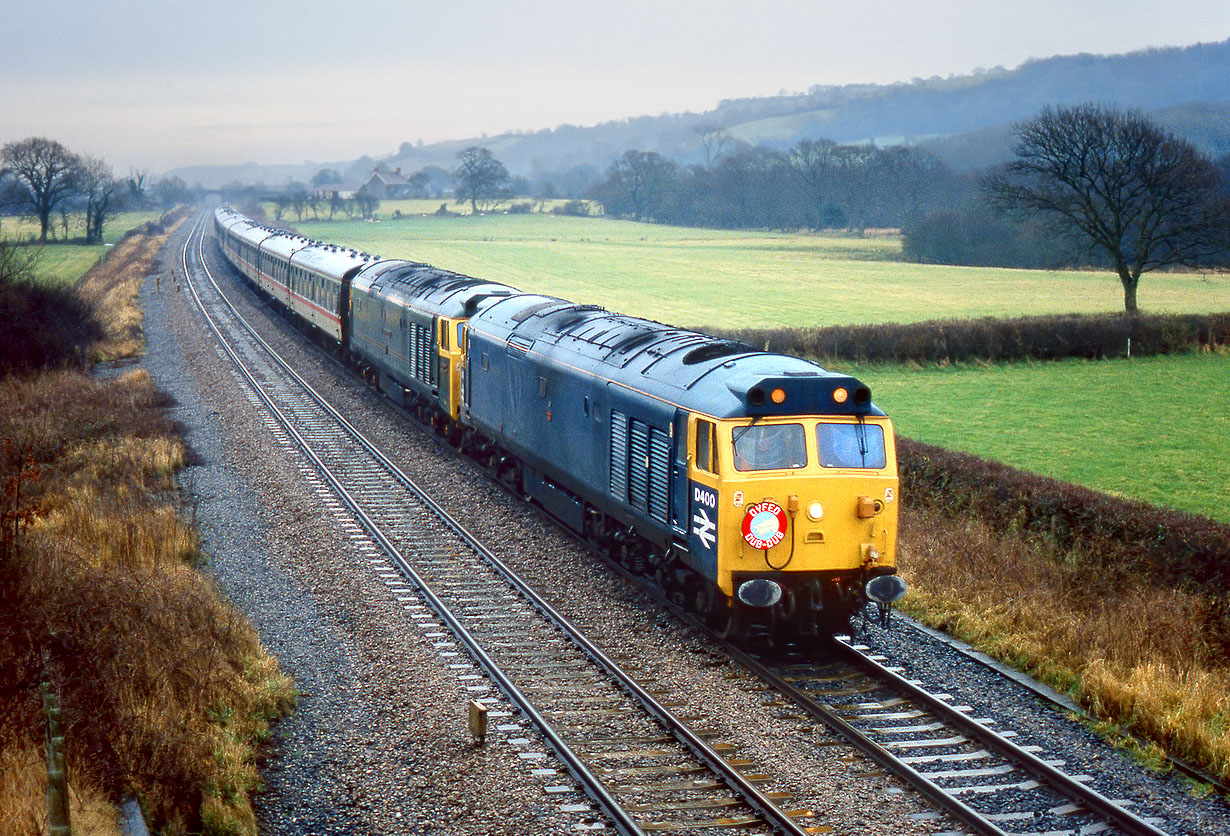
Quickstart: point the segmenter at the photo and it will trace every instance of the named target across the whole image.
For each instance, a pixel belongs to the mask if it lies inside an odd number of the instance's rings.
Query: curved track
[[[399,598],[424,630],[443,624],[467,649],[493,684],[536,726],[562,763],[622,833],[683,832],[714,828],[737,833],[786,833],[795,836],[816,831],[811,811],[782,809],[783,797],[757,789],[765,777],[747,773],[752,765],[675,715],[568,622],[447,513],[282,360],[241,317],[213,279],[204,255],[205,223],[201,221],[187,240],[181,257],[188,288],[211,329],[251,391],[275,421],[279,434],[305,456],[320,483],[344,505],[383,556],[373,558],[373,570],[408,595]],[[479,697],[478,705],[499,702],[495,697]],[[488,689],[482,683],[472,686],[477,696]]]
[[[424,629],[448,628],[466,647],[491,680],[540,731],[557,756],[622,833],[683,832],[714,828],[739,833],[781,832],[795,834],[822,830],[808,810],[783,811],[783,798],[760,791],[750,765],[678,717],[582,635],[441,508],[282,361],[240,317],[213,280],[205,261],[203,223],[184,246],[183,267],[189,288],[218,339],[288,442],[302,450],[323,485],[348,509],[384,557],[372,559],[375,571],[407,580],[407,606]],[[1094,791],[1030,748],[1013,745],[1010,732],[995,733],[995,720],[974,718],[944,695],[929,693],[847,642],[837,642],[827,662],[796,658],[770,663],[725,644],[726,650],[807,717],[819,721],[977,834],[1164,834],[1156,827]]]
[[[931,692],[882,663],[884,659],[863,653],[866,648],[840,638],[834,640],[829,660],[819,662],[802,658],[771,662],[752,658],[733,648],[729,650],[774,689],[860,750],[863,754],[910,785],[976,833],[998,836],[1016,833],[1068,834],[1121,833],[1136,836],[1165,836],[1164,831],[1124,808],[1126,802],[1108,799],[1085,785],[1090,776],[1071,776],[1061,771],[1062,760],[1040,758],[1036,747],[1015,745],[1013,731],[995,732],[996,719],[970,717],[970,707],[952,704],[950,695]]]

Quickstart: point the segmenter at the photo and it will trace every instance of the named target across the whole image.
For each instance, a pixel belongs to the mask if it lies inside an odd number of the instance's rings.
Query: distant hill
[[[529,177],[584,167],[600,172],[628,148],[657,152],[682,163],[706,162],[705,142],[718,136],[785,149],[804,139],[828,138],[841,143],[923,144],[957,168],[978,167],[1004,159],[1011,153],[1011,123],[1030,117],[1047,105],[1094,102],[1144,110],[1212,156],[1230,151],[1230,40],[1106,56],[1084,54],[1031,60],[1013,70],[997,68],[946,78],[936,77],[889,85],[816,86],[804,94],[726,100],[709,112],[635,117],[588,127],[565,125],[554,129],[414,146],[407,143],[380,164],[412,172],[432,164],[452,170],[458,150],[476,144],[490,148],[512,173]],[[202,167],[169,172],[189,182],[215,187],[229,181],[280,183],[290,179],[307,180],[322,166],[282,166]],[[357,182],[370,171],[374,161],[366,158],[353,163],[329,164]]]
[[[1186,139],[1211,158],[1230,153],[1230,101],[1214,102],[1192,102],[1167,108],[1143,110],[1155,121],[1169,131]],[[975,131],[926,140],[918,143],[955,168],[962,169],[980,168],[1003,162],[1011,158],[1014,139],[1011,121]]]

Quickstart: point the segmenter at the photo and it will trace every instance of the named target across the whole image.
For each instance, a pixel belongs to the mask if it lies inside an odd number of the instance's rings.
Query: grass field
[[[129,229],[149,221],[156,221],[162,215],[160,211],[121,212],[111,218],[104,227],[104,244],[98,245],[67,244],[51,242],[41,248],[37,272],[41,280],[56,284],[72,284],[103,256],[105,252]],[[38,235],[39,228],[36,222],[12,217],[0,217],[0,240],[27,240]],[[70,235],[81,236],[85,233],[81,224],[70,221]],[[57,233],[62,234],[62,229],[57,228]]]
[[[901,261],[899,238],[695,229],[603,219],[534,215],[490,215],[477,217],[408,217],[398,220],[306,222],[295,224],[305,234],[391,257],[408,258],[520,287],[687,327],[800,326],[922,320],[940,317],[1017,316],[1025,314],[1121,311],[1123,292],[1112,273],[976,268],[912,264]],[[1141,308],[1156,312],[1204,312],[1230,309],[1230,280],[1182,274],[1146,275],[1140,285]],[[399,205],[397,201],[381,207],[382,218]]]
[[[1027,470],[1113,494],[1205,515],[1230,524],[1230,413],[1230,356],[1221,353],[1129,359],[915,369],[874,364],[849,369],[871,386],[876,404],[892,415],[898,432],[909,438],[1006,462]]]
[[[698,327],[759,327],[920,320],[944,317],[1119,311],[1123,302],[1118,279],[1107,273],[1010,270],[922,265],[901,262],[899,238],[704,230],[619,221],[536,215],[492,215],[460,218],[408,217],[400,220],[302,223],[304,233],[388,256],[412,258],[536,291],[676,324]],[[1230,399],[1230,357],[1214,356],[937,369],[873,366],[858,369],[904,436],[969,452],[1093,488],[1230,521],[1230,426],[1224,410]],[[1230,310],[1230,280],[1181,274],[1147,274],[1141,284],[1141,305],[1149,311],[1201,312]],[[382,214],[402,206],[397,202],[382,205]],[[417,204],[400,209],[408,215]]]

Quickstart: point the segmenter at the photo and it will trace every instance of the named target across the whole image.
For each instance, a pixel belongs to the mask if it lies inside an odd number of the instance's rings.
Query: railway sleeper
[[[615,564],[659,588],[672,603],[694,614],[720,637],[740,643],[766,644],[771,648],[784,648],[788,640],[795,642],[851,630],[851,620],[862,608],[860,580],[844,584],[834,580],[809,579],[796,587],[784,585],[781,600],[769,607],[753,607],[725,594],[708,579],[681,561],[675,549],[666,549],[637,534],[634,528],[576,497],[499,446],[496,442],[440,414],[434,404],[417,394],[410,393],[407,409],[423,424],[478,463],[502,485],[527,500],[533,502]]]

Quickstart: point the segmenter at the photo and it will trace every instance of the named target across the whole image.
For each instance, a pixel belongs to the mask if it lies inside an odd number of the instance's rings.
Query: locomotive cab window
[[[821,466],[828,468],[880,469],[886,467],[886,453],[883,427],[877,424],[839,424],[819,423],[817,427],[817,444]]]
[[[717,473],[715,434],[715,423],[702,419],[697,419],[695,427],[695,439],[694,460],[696,468],[712,473]]]
[[[802,424],[754,424],[735,428],[733,439],[734,460],[736,469],[742,472],[802,468],[807,465],[806,434]]]

